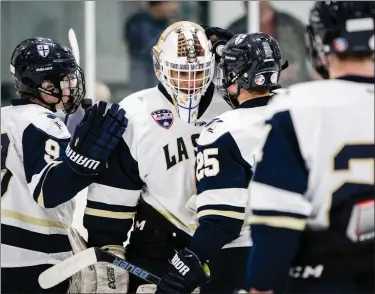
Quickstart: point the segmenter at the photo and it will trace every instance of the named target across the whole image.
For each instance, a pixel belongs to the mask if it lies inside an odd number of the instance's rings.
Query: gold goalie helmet
[[[153,48],[153,57],[154,67],[156,75],[171,97],[180,116],[183,120],[189,123],[194,122],[197,118],[200,101],[212,81],[214,73],[214,55],[211,51],[212,46],[210,41],[206,36],[205,31],[202,27],[192,22],[186,21],[182,21],[169,26],[161,35],[157,44]]]

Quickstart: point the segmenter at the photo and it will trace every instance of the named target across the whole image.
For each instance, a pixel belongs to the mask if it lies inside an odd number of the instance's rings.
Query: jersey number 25
[[[212,148],[208,149],[204,149],[202,152],[198,152],[196,158],[196,178],[199,182],[203,177],[209,177],[216,176],[219,172],[220,171],[219,162],[217,158],[216,158],[218,154],[218,149],[216,148]]]

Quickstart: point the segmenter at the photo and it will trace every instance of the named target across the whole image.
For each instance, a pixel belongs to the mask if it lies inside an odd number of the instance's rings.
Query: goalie
[[[157,86],[132,94],[121,101],[120,106],[127,111],[128,127],[117,149],[111,156],[110,169],[98,177],[95,184],[89,187],[87,203],[84,218],[84,225],[88,231],[88,247],[103,247],[160,277],[165,272],[175,252],[186,247],[196,228],[195,213],[185,208],[185,204],[195,192],[194,162],[197,149],[197,139],[204,125],[221,113],[230,109],[217,91],[213,82],[215,62],[215,45],[224,44],[232,35],[224,31],[215,30],[214,46],[209,38],[213,28],[206,29],[192,22],[178,22],[166,29],[153,49],[155,72],[160,82]],[[84,291],[87,284],[97,281],[98,290],[108,293],[154,291],[154,286],[128,273],[122,269],[111,265],[98,263],[94,266],[96,271],[95,275],[87,271],[82,273],[77,284],[80,292]],[[130,237],[130,242],[125,251],[123,244],[133,224],[134,217],[134,229]],[[228,38],[218,43],[221,37],[219,33]],[[212,272],[219,270],[211,267]]]

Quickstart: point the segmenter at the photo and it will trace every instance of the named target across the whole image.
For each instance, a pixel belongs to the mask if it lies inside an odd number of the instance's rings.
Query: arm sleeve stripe
[[[212,209],[213,210],[227,211],[231,212],[230,211],[236,212],[243,213],[245,212],[245,207],[241,207],[229,205],[223,205],[221,204],[217,205],[211,204],[213,205],[207,205],[199,207],[197,211],[199,212],[204,210],[208,210]]]
[[[103,210],[117,212],[135,212],[136,210],[136,206],[132,206],[116,205],[99,202],[88,200],[87,201],[87,207],[93,209]]]
[[[300,231],[304,230],[306,225],[306,220],[289,217],[285,217],[265,216],[261,216],[253,215],[249,217],[250,226],[251,225],[266,225],[271,227],[282,228],[290,229]]]
[[[242,213],[230,211],[225,211],[209,209],[207,210],[200,211],[197,215],[199,219],[200,218],[209,215],[215,215],[227,217],[236,219],[243,220],[245,217],[245,213]]]
[[[103,210],[88,208],[87,206],[84,213],[88,215],[100,217],[116,219],[130,219],[134,217],[135,216],[135,212],[116,212]]]

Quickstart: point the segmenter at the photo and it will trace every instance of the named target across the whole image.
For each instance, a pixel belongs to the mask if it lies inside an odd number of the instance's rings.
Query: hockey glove
[[[77,126],[66,151],[67,160],[70,167],[79,174],[86,175],[97,175],[105,170],[108,158],[117,145],[125,131],[128,122],[125,116],[125,110],[119,109],[119,105],[114,103],[106,113],[107,102],[100,101],[99,103],[94,105],[87,110],[83,119]]]
[[[215,62],[218,64],[220,61],[222,55],[222,51],[227,42],[234,36],[234,34],[227,30],[219,28],[220,27],[210,27],[204,26],[206,35],[211,41],[213,47],[212,51],[215,55]]]
[[[176,253],[171,262],[171,264],[168,268],[166,273],[163,275],[161,280],[157,286],[156,294],[167,293],[192,293],[196,287],[199,287],[208,282],[209,282],[209,274],[205,274],[209,271],[207,265],[205,264],[202,265],[200,261],[196,255],[192,251],[185,249]]]

